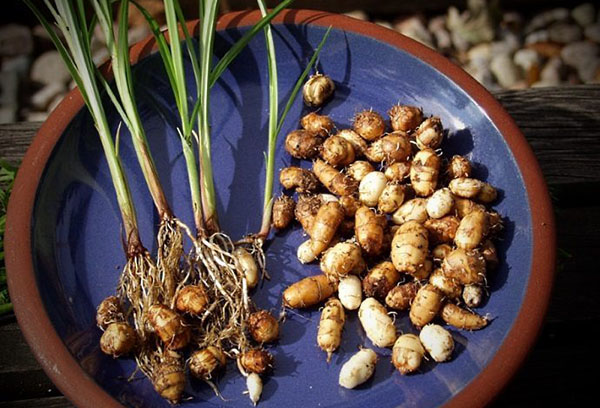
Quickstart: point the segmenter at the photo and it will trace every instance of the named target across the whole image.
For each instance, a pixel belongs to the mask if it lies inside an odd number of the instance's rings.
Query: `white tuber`
[[[361,181],[359,185],[359,198],[361,202],[370,207],[376,206],[381,195],[387,184],[387,179],[383,173],[378,171],[374,171],[367,174]]]
[[[387,313],[387,309],[374,298],[371,297],[364,300],[360,306],[358,314],[360,322],[368,337],[375,346],[380,347],[389,347],[393,345],[396,339],[396,329],[391,318]]]
[[[360,279],[354,275],[349,275],[340,279],[338,287],[338,293],[339,299],[345,309],[350,310],[355,310],[359,308],[361,304],[362,300],[362,288]]]
[[[450,333],[441,326],[434,324],[429,324],[424,326],[420,333],[419,338],[424,347],[433,359],[437,362],[442,362],[450,359],[454,348],[454,341]]]
[[[377,360],[377,356],[373,350],[364,348],[359,351],[359,352],[354,355],[342,366],[339,377],[339,385],[345,388],[351,389],[365,382],[373,375]]]
[[[427,212],[431,218],[441,218],[448,214],[452,209],[454,204],[454,200],[451,191],[447,188],[443,188],[434,192],[428,199],[426,208]]]
[[[259,400],[262,393],[263,386],[262,381],[259,375],[255,373],[250,373],[246,379],[247,390],[250,398],[254,405],[256,406]]]

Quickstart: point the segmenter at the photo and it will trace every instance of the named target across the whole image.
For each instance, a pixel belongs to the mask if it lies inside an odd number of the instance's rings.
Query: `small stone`
[[[491,52],[493,55],[504,54],[512,54],[519,49],[520,44],[517,37],[513,35],[514,36],[507,36],[504,40],[500,41],[496,41],[491,43]]]
[[[492,58],[492,47],[490,43],[482,43],[477,45],[476,45],[471,48],[467,51],[467,56],[469,61],[477,60],[488,61]]]
[[[368,16],[364,11],[360,10],[356,10],[352,11],[344,13],[344,15],[360,20],[367,21],[369,20]]]
[[[545,42],[549,41],[550,35],[549,37],[549,32],[546,30],[538,30],[540,31],[536,31],[532,32],[525,37],[525,39],[524,43],[527,44],[533,44],[541,42]]]
[[[0,56],[12,56],[30,54],[33,49],[33,40],[31,32],[29,28],[23,25],[13,24],[7,24],[7,25],[0,27]]]
[[[48,118],[48,113],[46,112],[39,112],[33,111],[35,112],[29,112],[25,117],[26,121],[31,122],[39,122],[44,121]]]
[[[381,26],[389,29],[393,29],[393,28],[392,24],[388,21],[382,20],[374,20],[374,23]]]
[[[38,91],[34,94],[32,96],[30,100],[31,105],[38,110],[46,110],[50,102],[58,95],[65,91],[65,86],[63,83],[55,82],[45,86]]]
[[[66,95],[61,93],[54,97],[54,98],[49,104],[47,108],[47,112],[51,112],[61,103],[65,96]]]
[[[589,3],[584,3],[574,8],[571,12],[571,16],[580,26],[585,27],[593,23],[595,15],[595,9],[593,4]]]
[[[585,41],[572,43],[565,46],[561,51],[560,55],[565,64],[573,67],[578,68],[586,64],[591,63],[597,58],[600,48],[597,44]]]
[[[452,44],[450,33],[446,28],[446,18],[444,15],[440,15],[434,17],[429,20],[427,28],[431,33],[436,45],[439,50],[447,50],[451,48]]]
[[[589,62],[578,67],[577,72],[582,82],[587,83],[593,83],[597,82],[598,74],[600,71],[600,60],[597,56]]]
[[[70,79],[70,73],[62,60],[58,51],[48,51],[39,56],[34,62],[32,66],[30,76],[31,80],[44,84],[49,84],[54,82],[65,83]]]
[[[511,56],[504,54],[493,56],[490,64],[490,68],[492,72],[501,86],[505,88],[508,88],[512,86],[521,79],[520,74],[516,66],[513,62]]]
[[[519,49],[514,55],[513,59],[516,65],[520,67],[525,71],[528,71],[531,67],[535,65],[539,65],[541,61],[541,57],[535,50],[529,49]]]
[[[414,16],[395,22],[393,28],[397,31],[404,35],[430,47],[433,47],[433,39],[422,20],[419,16]]]
[[[555,23],[549,27],[548,32],[550,41],[565,44],[581,40],[582,36],[582,32],[581,28],[577,25],[570,24],[564,23]]]
[[[3,58],[2,63],[2,72],[7,72],[11,71],[16,73],[19,79],[25,78],[29,72],[29,70],[31,63],[31,57],[28,55],[18,55],[20,56],[8,57]]]
[[[560,57],[551,57],[546,63],[542,69],[540,73],[540,80],[546,83],[552,83],[559,84],[561,80],[564,69],[564,65]]]
[[[545,27],[554,22],[559,21],[563,21],[567,20],[570,14],[568,9],[564,8],[555,8],[538,14],[532,18],[525,28],[525,33],[530,33]]]
[[[596,23],[587,26],[584,31],[584,34],[586,38],[596,43],[600,43],[600,23]]]
[[[0,75],[0,104],[4,107],[12,106],[17,107],[18,103],[19,77],[17,72],[13,71],[3,71]]]
[[[16,106],[0,106],[0,124],[12,123],[16,121],[17,117],[17,111]]]

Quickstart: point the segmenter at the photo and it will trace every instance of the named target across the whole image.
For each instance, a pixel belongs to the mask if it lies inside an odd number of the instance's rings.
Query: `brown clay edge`
[[[344,16],[309,10],[285,10],[275,19],[274,23],[328,25],[368,36],[405,50],[438,69],[464,89],[484,110],[504,137],[516,160],[526,185],[532,215],[533,237],[532,266],[523,304],[512,328],[492,360],[479,375],[448,403],[445,407],[483,406],[489,403],[508,382],[522,363],[537,337],[549,302],[554,273],[556,250],[554,216],[547,189],[535,155],[512,119],[495,99],[480,85],[460,68],[432,50],[391,30]],[[19,258],[19,248],[31,248],[31,220],[36,191],[44,168],[54,146],[70,121],[84,104],[77,90],[70,93],[49,117],[36,136],[25,156],[17,177],[9,205],[6,233],[6,264],[9,271],[19,271],[18,280],[14,272],[8,274],[8,283],[19,324],[38,361],[59,389],[77,406],[85,406],[93,400],[95,406],[121,406],[118,402],[94,382],[71,355],[55,331],[44,309],[34,276],[32,258]],[[257,11],[231,13],[221,17],[217,25],[218,29],[247,26],[257,22],[260,15]],[[149,38],[133,46],[130,59],[134,62],[147,55],[155,48],[154,40]],[[191,22],[190,27],[195,28],[198,22]]]

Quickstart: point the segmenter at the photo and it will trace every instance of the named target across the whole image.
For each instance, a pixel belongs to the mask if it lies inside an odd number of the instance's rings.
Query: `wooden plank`
[[[590,183],[600,183],[600,114],[600,85],[584,85],[556,88],[542,88],[518,91],[501,91],[495,95],[515,120],[531,145],[540,163],[548,184],[553,185],[561,185],[567,183],[583,183],[585,190]],[[16,163],[21,158],[35,133],[41,124],[42,123],[18,123],[0,126],[0,157]]]
[[[63,396],[56,396],[58,397],[53,397],[21,400],[6,402],[0,402],[0,408],[66,408],[70,408],[74,406]]]

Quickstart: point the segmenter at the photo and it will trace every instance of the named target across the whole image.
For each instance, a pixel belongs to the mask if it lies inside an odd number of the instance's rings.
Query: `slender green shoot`
[[[275,170],[275,152],[278,136],[284,123],[285,119],[293,104],[308,75],[315,64],[320,53],[330,33],[331,27],[329,27],[323,37],[306,67],[295,83],[282,114],[278,117],[278,98],[277,94],[278,82],[276,63],[276,55],[271,30],[265,30],[266,40],[268,55],[270,108],[269,113],[268,140],[268,152],[266,156],[265,183],[263,206],[263,215],[261,224],[261,228],[257,236],[266,239],[270,230],[273,199],[273,189]],[[257,0],[262,13],[264,14],[266,10],[263,0]]]
[[[118,29],[115,37],[115,31],[112,0],[91,0],[98,23],[103,32],[111,59],[113,73],[119,96],[118,100],[110,89],[108,82],[102,78],[102,83],[126,125],[130,131],[135,152],[147,185],[161,219],[171,219],[173,215],[163,190],[142,123],[136,104],[129,55],[128,32],[129,0],[120,0]]]
[[[142,250],[139,236],[136,215],[129,187],[125,176],[120,158],[117,153],[112,135],[102,103],[96,75],[96,68],[93,62],[90,44],[89,29],[86,22],[85,7],[82,0],[73,1],[67,0],[43,0],[46,6],[52,15],[65,40],[63,42],[54,31],[52,26],[43,14],[31,0],[23,0],[36,16],[48,32],[50,37],[60,54],[79,89],[92,117],[100,139],[109,168],[123,220],[127,246],[127,252],[130,257],[138,253]]]

